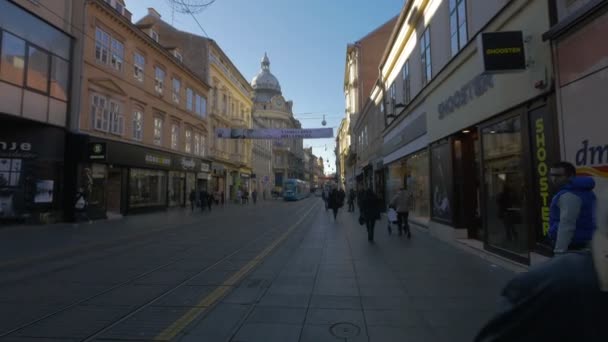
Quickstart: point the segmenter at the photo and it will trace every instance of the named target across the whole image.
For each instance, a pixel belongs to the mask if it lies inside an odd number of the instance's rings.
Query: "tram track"
[[[219,265],[229,260],[234,256],[263,240],[270,238],[274,241],[276,240],[273,234],[277,234],[284,223],[273,224],[263,233],[252,240],[250,240],[235,250],[219,259],[211,264],[204,267],[177,284],[162,292],[146,302],[131,309],[119,318],[111,322],[101,329],[92,333],[83,339],[83,341],[90,341],[120,323],[124,321],[183,286],[193,279],[201,275]],[[177,253],[172,257],[175,259],[146,271],[108,288],[86,297],[75,301],[60,308],[50,313],[34,319],[2,333],[0,333],[0,339],[13,335],[46,320],[57,316],[65,312],[109,293],[130,285],[134,284],[139,280],[160,271],[168,269],[173,265],[188,259],[188,252],[201,246],[192,246]],[[300,217],[304,219],[318,203],[315,202],[311,205],[306,205],[302,208],[299,208],[295,217]],[[175,257],[178,255],[182,255],[182,257]],[[154,240],[148,243],[153,244]]]

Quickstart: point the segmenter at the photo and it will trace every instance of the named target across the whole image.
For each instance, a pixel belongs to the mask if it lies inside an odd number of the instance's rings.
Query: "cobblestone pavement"
[[[495,309],[498,292],[512,273],[431,237],[422,229],[413,229],[412,240],[387,233],[385,220],[377,222],[375,244],[368,243],[365,229],[356,222],[356,214],[341,211],[335,223],[330,213],[325,211],[318,197],[297,202],[267,201],[242,206],[231,205],[203,213],[180,209],[171,211],[79,225],[64,224],[36,227],[15,227],[0,229],[0,341],[101,341],[105,340],[248,341],[471,341],[474,334]]]

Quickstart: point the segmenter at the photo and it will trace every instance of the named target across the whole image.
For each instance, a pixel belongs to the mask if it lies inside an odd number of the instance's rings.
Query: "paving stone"
[[[342,309],[361,309],[361,299],[357,296],[345,296],[325,295],[321,295],[313,294],[310,304],[310,308]]]
[[[339,341],[343,342],[346,341],[342,338],[339,338],[331,334],[330,331],[331,325],[304,325],[301,336],[299,342],[335,342]]]
[[[378,326],[401,327],[427,327],[428,325],[421,312],[415,310],[404,308],[399,309],[381,310],[366,310],[364,311],[366,322],[368,326]]]
[[[437,342],[437,336],[426,327],[399,327],[377,326],[369,326],[367,330],[369,335],[369,342],[402,342],[406,341],[425,342]]]
[[[179,341],[184,342],[217,341],[225,341],[229,339],[238,327],[238,325],[250,310],[250,306],[244,305],[220,303],[212,311],[207,313],[203,318],[194,322],[187,328],[184,334],[180,336]]]
[[[274,324],[262,323],[246,323],[241,327],[231,341],[238,342],[269,342],[298,341],[301,331],[301,325]]]
[[[310,294],[304,295],[285,295],[279,294],[275,295],[271,294],[267,294],[262,297],[258,303],[258,306],[286,307],[296,307],[307,308],[309,303]]]
[[[306,314],[306,309],[302,308],[293,308],[271,307],[256,307],[247,319],[247,323],[267,323],[290,324],[303,324]]]
[[[111,291],[87,301],[82,304],[84,305],[111,306],[121,306],[130,307],[143,305],[162,294],[169,289],[169,285],[140,285],[134,284],[116,288]]]
[[[204,308],[176,307],[148,307],[123,321],[102,334],[99,339],[128,340],[161,340],[159,336],[168,328],[191,310],[199,310],[198,312],[202,313]]]
[[[228,285],[227,280],[236,272],[231,270],[210,270],[205,272],[189,280],[186,284],[189,285],[214,285],[218,286],[223,285]]]
[[[308,311],[305,323],[309,325],[329,325],[342,322],[348,322],[356,325],[360,327],[364,325],[363,311],[359,310],[339,309],[332,309],[310,308]]]
[[[201,302],[212,292],[219,287],[215,286],[200,286],[184,285],[186,286],[181,286],[159,300],[153,303],[153,306],[184,306],[189,307],[200,306],[204,306]]]

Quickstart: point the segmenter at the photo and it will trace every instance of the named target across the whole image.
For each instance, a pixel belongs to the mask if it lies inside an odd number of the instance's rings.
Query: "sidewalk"
[[[193,323],[181,337],[180,341],[297,341],[301,342],[346,341],[421,341],[470,342],[480,327],[494,312],[500,289],[512,277],[513,273],[453,246],[433,238],[420,230],[414,229],[411,240],[396,235],[388,236],[385,218],[377,223],[374,245],[368,242],[365,228],[356,223],[357,214],[341,210],[336,224],[330,213],[321,208],[314,213],[314,218],[298,229],[233,291],[207,314]]]

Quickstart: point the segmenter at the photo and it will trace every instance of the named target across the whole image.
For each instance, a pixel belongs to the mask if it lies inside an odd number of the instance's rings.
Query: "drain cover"
[[[331,326],[330,329],[331,334],[336,337],[343,338],[350,338],[358,336],[362,330],[358,326],[351,323],[343,322],[341,323],[337,323]]]

